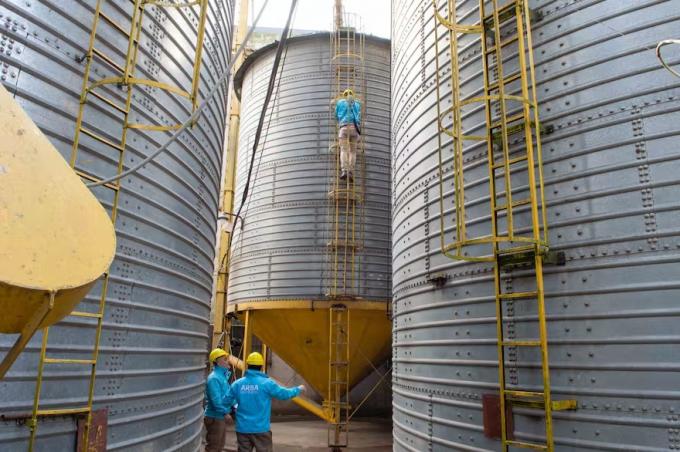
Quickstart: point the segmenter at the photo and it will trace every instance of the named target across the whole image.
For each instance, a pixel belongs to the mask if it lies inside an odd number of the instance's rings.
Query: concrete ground
[[[307,417],[274,418],[271,425],[275,452],[292,452],[296,451],[317,452],[328,452],[327,441],[327,426],[325,422]],[[350,425],[349,446],[345,451],[386,452],[392,451],[391,419],[353,419]],[[225,451],[236,452],[236,437],[233,425],[229,425]]]

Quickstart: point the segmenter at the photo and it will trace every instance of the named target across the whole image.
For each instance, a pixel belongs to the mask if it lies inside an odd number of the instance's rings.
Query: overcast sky
[[[362,17],[364,32],[386,38],[390,38],[390,0],[343,0],[343,5],[346,12],[355,13]],[[333,11],[334,0],[298,0],[296,13],[294,17],[293,29],[327,30],[332,29]],[[285,24],[290,6],[292,0],[269,0],[268,7],[257,25],[263,27],[273,27],[282,28]],[[254,0],[254,8],[250,13],[251,21],[255,14],[259,11],[264,0]]]

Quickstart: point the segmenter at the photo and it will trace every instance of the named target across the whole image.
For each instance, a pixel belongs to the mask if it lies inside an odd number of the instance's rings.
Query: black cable
[[[277,83],[275,90],[275,95],[274,102],[271,109],[265,130],[264,139],[262,146],[262,150],[259,155],[253,180],[253,184],[257,181],[264,151],[266,147],[269,136],[269,131],[277,102],[280,107],[280,100],[278,97],[280,93],[280,88],[287,57],[289,47],[286,45],[281,63]],[[247,202],[243,216],[246,216],[252,199],[252,195]],[[292,34],[292,29],[289,34],[289,39]],[[294,15],[293,22],[296,16]]]
[[[253,145],[247,180],[243,192],[242,201],[236,214],[232,214],[235,218],[229,238],[228,242],[228,246],[219,267],[219,272],[224,268],[227,258],[230,255],[234,234],[239,219],[243,228],[243,219],[241,212],[247,200],[254,163],[259,141],[261,135],[268,106],[277,78],[277,74],[284,47],[285,51],[283,61],[285,65],[285,56],[287,56],[287,41],[290,36],[290,26],[297,2],[297,0],[293,0],[291,6],[287,22],[282,32],[281,38],[277,47],[277,51],[271,73],[268,87],[258,124]],[[283,71],[281,69],[278,79],[277,92],[279,90]],[[270,115],[267,130],[269,129],[273,112]],[[265,143],[267,138],[265,135]]]
[[[262,149],[257,160],[257,166],[255,169],[255,174],[253,180],[253,191],[254,189],[254,185],[257,180],[264,150],[266,146],[269,135],[269,131],[274,113],[273,111],[276,105],[276,102],[279,101],[278,96],[280,92],[280,87],[288,51],[288,46],[286,46],[280,66],[275,91],[276,89],[276,96],[269,115],[262,145]],[[241,226],[243,229],[244,222],[243,217],[247,215],[249,206],[252,199],[252,196],[247,199],[246,203],[241,206],[246,208],[244,213],[239,215],[238,217],[241,221]],[[225,265],[228,254],[225,254],[223,257],[219,267],[220,271]],[[229,246],[228,251],[231,256],[231,241],[228,241]],[[235,218],[237,214],[229,214]],[[288,37],[290,38],[292,34],[292,29]],[[229,237],[233,236],[233,231],[236,229],[232,229],[232,233]]]
[[[249,193],[250,181],[255,161],[255,157],[263,127],[268,105],[275,86],[276,78],[281,57],[288,38],[290,26],[295,8],[298,0],[292,0],[291,6],[286,24],[282,32],[281,38],[278,44],[267,91],[263,105],[256,132],[252,150],[248,174],[244,188],[241,204],[236,214],[237,218],[232,229],[232,236],[242,209],[245,204]]]
[[[292,0],[291,6],[287,20],[279,41],[270,77],[269,82],[257,128],[252,149],[247,179],[245,184],[241,203],[235,215],[235,219],[229,237],[225,255],[222,260],[219,269],[221,271],[225,264],[227,257],[231,254],[231,250],[234,234],[238,222],[240,219],[243,228],[243,219],[241,216],[241,212],[248,198],[251,178],[258,146],[263,127],[268,105],[272,95],[276,82],[277,74],[283,51],[287,47],[287,43],[290,33],[290,27],[297,3],[297,0]],[[222,317],[222,332],[226,327],[226,316]],[[225,308],[227,294],[225,292]]]

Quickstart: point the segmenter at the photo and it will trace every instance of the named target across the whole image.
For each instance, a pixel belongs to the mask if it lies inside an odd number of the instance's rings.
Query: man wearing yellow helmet
[[[206,406],[204,416],[204,422],[206,429],[206,445],[205,452],[218,452],[224,449],[227,420],[233,404],[227,402],[230,387],[229,380],[231,373],[229,366],[227,352],[220,348],[216,348],[210,352],[209,359],[213,366],[213,370],[208,377],[205,391],[206,399]]]
[[[338,134],[340,149],[341,172],[340,179],[344,180],[348,178],[352,181],[356,157],[356,148],[358,139],[361,132],[360,126],[361,120],[361,103],[354,98],[354,93],[352,89],[348,88],[343,93],[342,98],[336,101],[335,112],[339,129]]]
[[[246,362],[247,368],[244,377],[234,382],[231,386],[227,403],[237,403],[236,418],[236,428],[238,447],[238,452],[250,452],[254,449],[258,452],[271,452],[273,448],[272,434],[270,429],[271,399],[287,400],[297,396],[306,388],[302,385],[292,388],[287,388],[280,386],[263,372],[264,358],[260,353],[254,352],[248,355]]]

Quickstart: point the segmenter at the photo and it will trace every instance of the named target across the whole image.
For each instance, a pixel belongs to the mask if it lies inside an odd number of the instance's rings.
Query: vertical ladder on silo
[[[328,447],[335,450],[348,446],[348,426],[350,414],[349,391],[349,374],[350,370],[349,343],[350,310],[343,304],[335,304],[330,307],[329,332],[329,380],[327,402],[333,422],[329,424],[328,435]]]
[[[329,189],[330,206],[329,225],[330,230],[328,247],[329,255],[328,297],[335,303],[330,309],[329,335],[328,392],[325,403],[331,415],[328,432],[328,446],[336,451],[348,445],[350,408],[349,399],[349,337],[350,317],[348,308],[340,302],[356,299],[360,293],[359,278],[360,267],[357,263],[358,253],[363,248],[364,236],[364,224],[365,162],[363,136],[357,140],[355,169],[353,179],[340,180],[341,161],[338,134],[339,129],[335,117],[335,106],[345,89],[351,87],[365,112],[364,35],[357,33],[357,24],[349,24],[350,15],[345,14],[342,23],[337,23],[330,42],[331,96],[331,124],[330,129],[333,133],[330,146],[331,154]]]
[[[97,184],[111,196],[110,218],[115,226],[121,189],[120,179],[105,183],[103,178],[86,169],[87,160],[78,160],[82,137],[86,136],[103,145],[111,154],[106,156],[116,163],[116,173],[107,177],[120,175],[125,170],[125,154],[129,129],[165,132],[179,128],[180,124],[162,125],[134,123],[130,120],[134,86],[140,86],[167,91],[190,100],[192,113],[198,103],[199,76],[208,0],[172,4],[154,0],[127,0],[131,6],[129,27],[125,27],[115,20],[112,7],[107,8],[108,0],[97,0],[87,50],[83,58],[85,65],[74,138],[70,160],[70,165],[85,182]],[[89,443],[98,356],[110,275],[108,271],[102,276],[100,293],[96,311],[73,311],[67,318],[94,319],[94,337],[89,359],[79,359],[48,356],[50,327],[43,330],[32,412],[30,423],[29,451],[34,451],[39,417],[71,415],[84,416],[85,420],[82,438],[78,438],[86,451],[90,449]],[[159,81],[135,77],[142,25],[146,7],[151,6],[158,8],[191,8],[198,4],[197,23],[197,38],[191,91],[187,91]],[[55,408],[40,408],[40,397],[43,385],[45,366],[50,364],[84,366],[89,367],[86,402],[75,406]],[[121,124],[119,135],[113,138],[85,126],[88,105],[107,113]],[[109,40],[113,36],[122,36],[127,42],[126,54],[120,59],[103,51],[101,34],[107,35]],[[92,64],[96,61],[115,75],[92,81]],[[126,88],[122,96],[114,88]],[[115,98],[122,97],[122,101]]]
[[[355,98],[360,101],[365,112],[365,102],[363,98],[365,81],[363,73],[364,55],[364,35],[358,35],[355,27],[347,26],[345,21],[345,25],[335,30],[331,35],[331,52],[330,59],[333,95],[331,105],[331,128],[334,132],[331,145],[332,157],[329,197],[331,201],[329,222],[330,232],[330,239],[328,243],[329,257],[328,297],[334,299],[354,298],[359,294],[358,279],[357,253],[363,248],[364,230],[364,211],[365,171],[364,142],[362,136],[357,140],[355,169],[353,179],[340,180],[340,147],[337,124],[335,120],[335,102],[341,98],[341,93],[347,88],[352,88],[355,93]]]
[[[453,138],[454,156],[454,182],[456,214],[456,241],[447,245],[442,241],[443,251],[455,259],[493,262],[495,295],[502,451],[508,451],[510,447],[554,451],[552,411],[576,408],[576,400],[553,401],[551,393],[543,277],[544,258],[548,252],[548,240],[540,141],[540,130],[535,88],[535,76],[530,26],[530,11],[526,1],[516,0],[500,5],[498,0],[479,0],[480,21],[476,24],[460,24],[454,2],[448,1],[448,17],[443,17],[434,1],[436,21],[448,28],[451,58],[452,107],[442,112],[437,102],[439,129]],[[491,231],[489,236],[469,237],[466,228],[463,148],[465,142],[486,142],[489,179]],[[483,96],[461,98],[460,93],[461,80],[458,60],[460,35],[478,34],[481,42],[483,86]],[[508,348],[539,351],[541,367],[540,383],[529,390],[519,384],[508,387],[505,357]],[[545,442],[516,441],[512,432],[507,432],[506,406],[530,408],[542,412],[545,429]],[[536,303],[537,317],[537,336],[522,338],[508,337],[508,303],[532,303]],[[484,104],[486,135],[467,135],[462,125],[463,107],[476,103]],[[532,288],[522,291],[506,291],[503,287],[503,276],[512,268],[519,265],[530,274],[522,279],[534,282]],[[469,256],[464,250],[468,245],[490,244],[491,256]],[[530,225],[516,225],[516,210],[522,215],[530,217]],[[516,58],[515,72],[505,74],[505,67],[512,58]],[[442,123],[443,116],[449,114],[452,119],[452,130],[446,129]],[[437,94],[439,98],[439,67],[437,61]],[[529,195],[515,196],[528,188]]]

